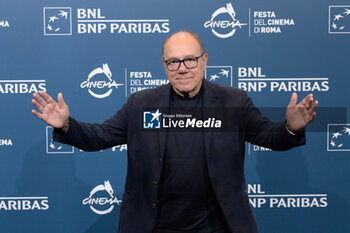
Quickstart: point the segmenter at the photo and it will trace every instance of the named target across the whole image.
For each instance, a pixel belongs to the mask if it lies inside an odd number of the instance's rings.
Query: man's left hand
[[[316,114],[315,110],[318,104],[318,100],[314,101],[313,96],[312,94],[307,95],[299,104],[295,104],[297,103],[297,94],[293,93],[291,97],[291,99],[286,111],[286,122],[288,129],[295,133],[299,132],[305,128],[316,116]]]

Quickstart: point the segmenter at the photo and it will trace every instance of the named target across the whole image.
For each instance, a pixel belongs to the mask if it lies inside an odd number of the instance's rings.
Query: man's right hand
[[[36,93],[33,94],[34,99],[32,99],[32,104],[36,107],[38,111],[33,109],[32,112],[35,116],[42,120],[52,127],[62,129],[65,134],[68,130],[69,124],[69,110],[68,106],[64,101],[62,93],[59,93],[57,97],[58,102],[55,102],[50,95],[43,91],[39,91],[40,95]]]

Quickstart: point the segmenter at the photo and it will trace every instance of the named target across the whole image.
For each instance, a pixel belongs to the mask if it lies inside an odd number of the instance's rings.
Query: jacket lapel
[[[171,85],[167,84],[165,87],[158,92],[158,97],[156,102],[154,102],[158,104],[154,105],[158,108],[159,107],[162,114],[168,114],[169,112],[169,108],[171,92]],[[156,135],[159,148],[159,157],[162,165],[163,158],[165,154],[168,135],[167,131],[163,129],[157,131]]]
[[[218,106],[217,105],[217,94],[212,84],[208,81],[204,79],[203,80],[203,86],[204,90],[203,101],[203,115],[204,119],[202,120],[205,120],[211,117],[216,117],[217,113]],[[210,148],[212,137],[212,132],[213,131],[209,130],[208,131],[204,131],[204,152],[207,159],[207,160],[210,159]]]

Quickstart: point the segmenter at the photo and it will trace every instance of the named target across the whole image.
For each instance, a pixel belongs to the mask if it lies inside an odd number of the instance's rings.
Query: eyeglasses
[[[165,63],[168,70],[169,69],[171,71],[177,71],[180,67],[182,62],[183,64],[184,62],[185,67],[189,69],[193,69],[197,67],[198,65],[198,59],[204,55],[206,53],[202,53],[200,56],[190,57],[181,60],[177,59],[174,59],[164,60]]]

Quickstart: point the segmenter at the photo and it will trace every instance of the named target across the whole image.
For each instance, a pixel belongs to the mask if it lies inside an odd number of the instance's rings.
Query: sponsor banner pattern
[[[126,198],[122,201],[128,164],[128,145],[114,145],[102,151],[88,152],[52,141],[53,129],[34,117],[31,112],[32,94],[47,91],[55,101],[61,92],[73,118],[93,124],[103,122],[117,112],[133,93],[169,84],[162,61],[162,43],[167,36],[180,29],[189,29],[200,35],[209,59],[202,78],[217,84],[244,90],[260,110],[272,120],[284,121],[285,111],[292,93],[298,93],[298,101],[311,92],[319,102],[316,120],[306,129],[307,145],[282,152],[273,151],[266,145],[256,145],[249,141],[240,147],[245,151],[246,196],[255,215],[261,233],[339,233],[350,232],[350,168],[350,138],[349,99],[350,71],[349,67],[350,5],[333,3],[314,4],[299,0],[291,3],[273,1],[189,1],[180,4],[155,0],[151,3],[139,0],[124,2],[106,1],[89,4],[83,1],[57,3],[47,3],[3,0],[0,9],[0,103],[1,107],[0,126],[0,232],[43,232],[58,233],[117,232],[121,206],[135,200]],[[141,110],[139,126],[142,133],[151,135],[158,131],[171,133],[185,131],[209,133],[214,137],[221,134],[233,135],[239,132],[229,127],[234,120],[215,115],[200,118],[187,111],[169,114],[160,105]],[[229,111],[245,111],[232,107]],[[228,144],[222,142],[224,146],[240,146]],[[138,161],[142,167],[143,157]],[[57,228],[57,218],[61,224]]]

